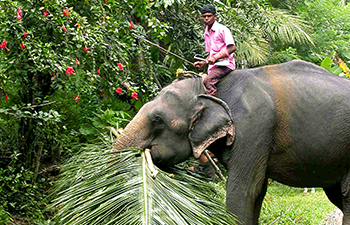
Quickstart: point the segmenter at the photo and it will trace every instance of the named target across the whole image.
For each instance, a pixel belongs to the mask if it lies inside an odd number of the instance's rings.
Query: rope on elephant
[[[207,74],[202,73],[198,73],[191,71],[184,71],[183,69],[179,68],[178,68],[176,72],[176,77],[177,79],[186,78],[196,78],[201,77],[203,80],[206,75]]]

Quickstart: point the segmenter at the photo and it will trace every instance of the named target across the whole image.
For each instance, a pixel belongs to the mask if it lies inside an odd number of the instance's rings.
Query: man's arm
[[[232,45],[228,45],[227,48],[227,50],[229,55],[233,53],[236,49],[236,46],[231,44]]]
[[[232,44],[229,45],[225,48],[224,48],[219,52],[209,59],[208,58],[208,63],[210,64],[214,64],[218,59],[225,58],[227,57],[236,50],[236,46]]]

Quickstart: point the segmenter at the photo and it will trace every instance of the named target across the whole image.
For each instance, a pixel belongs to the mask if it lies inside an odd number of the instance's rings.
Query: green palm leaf
[[[280,40],[284,43],[290,43],[294,44],[299,43],[309,43],[313,44],[313,40],[308,34],[310,28],[306,21],[295,15],[288,14],[284,11],[279,9],[275,9],[273,10],[266,10],[265,15],[268,19],[269,23],[262,29],[264,32],[264,36],[265,36],[274,41]]]
[[[199,224],[234,224],[236,220],[227,210],[223,202],[216,198],[218,186],[188,175],[175,168],[171,170],[175,178],[170,177],[161,170],[156,179],[152,179],[142,152],[135,149],[129,149],[116,152],[111,151],[112,147],[110,143],[102,143],[98,145],[88,145],[83,153],[71,159],[65,166],[64,171],[53,194],[55,198],[52,205],[58,208],[58,213],[54,220],[60,224],[134,224]]]
[[[254,66],[265,63],[267,59],[268,49],[268,45],[267,41],[262,38],[257,38],[260,36],[256,35],[255,36],[247,34],[247,35],[246,39],[242,40],[237,47],[236,56],[236,58],[240,64],[243,59],[244,61],[249,62],[249,66]]]

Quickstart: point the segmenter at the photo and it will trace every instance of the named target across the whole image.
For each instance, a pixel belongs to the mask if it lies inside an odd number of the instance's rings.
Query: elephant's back
[[[235,130],[245,129],[249,134],[253,130],[259,130],[266,133],[271,132],[274,154],[270,155],[270,160],[274,166],[269,169],[271,174],[280,172],[279,179],[284,175],[302,174],[306,178],[312,176],[316,177],[324,172],[325,167],[329,167],[329,181],[334,176],[338,176],[350,166],[350,81],[332,74],[322,68],[303,61],[292,61],[287,63],[251,69],[235,71],[223,78],[218,87],[218,94],[227,102],[238,125]],[[310,180],[310,185],[315,185],[321,181]],[[281,161],[281,156],[286,156],[288,160]],[[298,185],[299,179],[289,185]],[[242,128],[249,125],[249,129]],[[253,117],[255,122],[251,122]],[[309,170],[306,168],[314,168]]]

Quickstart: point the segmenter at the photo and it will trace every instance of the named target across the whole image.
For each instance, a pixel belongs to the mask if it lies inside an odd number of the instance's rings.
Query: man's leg
[[[203,82],[206,89],[206,94],[211,95],[216,97],[216,93],[217,89],[215,85],[220,81],[220,79],[230,72],[233,71],[227,67],[216,67],[212,69],[211,69],[208,74],[205,78]]]

